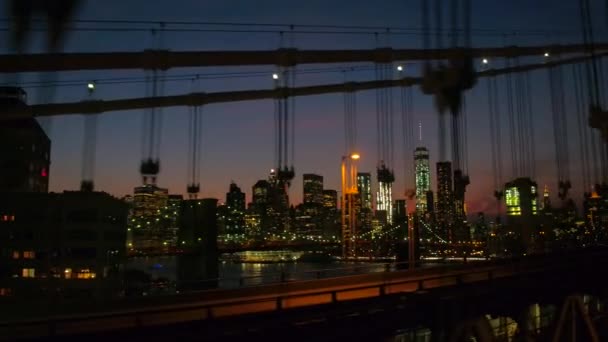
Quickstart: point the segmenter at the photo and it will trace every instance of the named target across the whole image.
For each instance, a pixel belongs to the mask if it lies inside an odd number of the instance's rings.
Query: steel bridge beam
[[[407,87],[420,84],[422,79],[418,77],[406,77],[400,79],[332,84],[290,88],[234,91],[207,93],[193,93],[181,95],[153,97],[133,98],[113,100],[98,100],[67,103],[46,104],[34,105],[8,109],[0,113],[0,120],[35,116],[40,117],[76,114],[95,114],[104,112],[133,110],[157,107],[198,106],[220,103],[270,99],[280,98],[290,96],[307,96],[334,93],[369,90],[381,88],[396,87]],[[531,71],[563,65],[583,62],[589,59],[588,55],[564,59],[507,68],[483,70],[477,73],[477,77],[492,77],[512,73]],[[596,56],[600,57],[607,56],[608,52]]]
[[[140,52],[78,53],[0,55],[0,73],[41,72],[80,70],[124,69],[149,69],[166,70],[171,68],[190,67],[265,65],[289,66],[298,64],[380,62],[447,59],[469,56],[481,58],[540,56],[547,52],[553,55],[579,53],[585,52],[587,48],[581,44],[572,45],[549,45],[520,47],[516,46],[477,48],[467,50],[460,48],[436,49],[400,49],[384,48],[361,50],[311,50],[283,49],[264,51],[189,51],[147,50]],[[608,44],[599,43],[595,45],[597,51],[608,50]]]

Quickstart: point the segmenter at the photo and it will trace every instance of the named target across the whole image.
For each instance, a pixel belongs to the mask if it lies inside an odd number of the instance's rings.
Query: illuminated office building
[[[359,172],[357,175],[357,189],[360,196],[361,204],[361,209],[367,209],[372,210],[372,192],[371,177],[371,173],[363,173]]]
[[[271,186],[269,182],[265,180],[260,180],[255,183],[252,189],[252,205],[255,207],[265,206],[269,204],[270,200],[269,199],[271,190]]]
[[[386,223],[390,225],[392,222],[393,211],[392,194],[392,185],[394,181],[394,176],[391,170],[387,169],[385,165],[381,165],[377,170],[378,184],[378,188],[376,204],[376,211],[380,211],[386,213]]]
[[[311,204],[315,205],[322,206],[323,202],[323,176],[318,175],[314,174],[303,174],[303,204]]]
[[[169,236],[165,218],[169,197],[168,190],[152,184],[135,187],[132,203],[132,207],[129,219],[128,226],[130,234],[129,249],[134,251],[155,253],[166,248],[172,239]]]
[[[123,280],[120,268],[125,259],[127,203],[102,192],[82,192],[66,191],[62,193],[46,193],[22,192],[0,193],[0,243],[2,247],[0,257],[0,295],[33,298],[75,298],[86,299],[116,296],[121,296],[120,286]]]
[[[530,248],[537,222],[538,202],[537,184],[529,178],[518,178],[505,184],[505,196],[507,219],[507,225],[510,231],[518,235],[520,242],[523,243],[523,248],[526,249]]]
[[[437,199],[435,208],[437,224],[439,228],[439,235],[445,240],[452,241],[451,231],[454,217],[453,192],[452,173],[451,162],[439,162],[436,164],[437,172]]]
[[[359,234],[367,234],[371,229],[371,222],[374,216],[372,201],[372,180],[371,173],[361,173],[357,173],[357,189],[358,193],[355,197],[356,204],[355,205],[358,217],[357,216]]]
[[[231,241],[237,239],[244,238],[245,228],[245,222],[244,218],[245,212],[245,204],[246,202],[245,195],[237,185],[233,182],[230,182],[229,190],[226,194],[226,201],[224,210],[225,214],[222,220],[224,233],[227,234],[227,238]],[[220,212],[219,207],[217,212]]]
[[[511,182],[505,184],[505,197],[507,213],[508,216],[523,216],[530,217],[537,214],[537,184],[529,178],[518,178]]]
[[[429,151],[424,147],[419,147],[415,149],[414,158],[415,165],[416,203],[416,212],[420,215],[429,211],[429,204],[427,201],[427,194],[431,189],[431,180],[429,158]]]
[[[330,211],[335,212],[337,211],[337,206],[338,198],[337,191],[328,189],[327,190],[323,190],[323,202],[324,208],[325,208]]]

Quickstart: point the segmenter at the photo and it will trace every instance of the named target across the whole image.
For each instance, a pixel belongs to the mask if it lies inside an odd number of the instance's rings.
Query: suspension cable
[[[515,77],[515,106],[518,147],[519,163],[519,174],[522,176],[530,176],[529,165],[529,155],[525,152],[527,144],[527,123],[525,119],[526,107],[524,101],[524,96],[525,92],[522,75],[518,73]],[[516,67],[519,66],[519,59],[517,57],[514,59]]]
[[[525,98],[527,113],[526,117],[528,124],[528,147],[527,154],[529,157],[530,176],[532,179],[536,179],[536,151],[535,136],[534,117],[532,95],[530,76],[530,72],[525,72],[524,77]]]
[[[404,181],[406,194],[409,199],[413,199],[413,193],[414,185],[413,187],[414,178],[412,165],[409,156],[414,150],[414,128],[413,105],[413,96],[411,88],[401,87],[400,89],[402,132],[403,142],[402,140],[403,152]]]
[[[590,183],[589,179],[590,175],[589,168],[589,162],[587,152],[587,139],[585,129],[584,112],[585,114],[584,105],[582,99],[582,85],[580,84],[579,65],[572,65],[571,67],[574,86],[575,104],[575,109],[579,143],[579,150],[580,154],[579,158],[582,169],[581,183],[585,193],[590,189]]]
[[[463,95],[462,103],[461,120],[461,135],[462,139],[461,143],[462,149],[462,167],[464,175],[468,175],[468,169],[469,171],[468,164],[469,163],[468,156],[468,108],[466,95]]]
[[[155,186],[157,176],[160,170],[160,153],[162,130],[162,108],[149,108],[144,111],[142,142],[142,161],[140,165],[140,171],[144,185],[150,184]],[[154,97],[164,94],[164,82],[161,78],[165,75],[163,70],[152,69],[146,71],[147,85],[147,95]],[[154,48],[159,50],[163,45],[163,36],[164,24],[160,23],[160,33],[155,30],[151,30]]]
[[[506,84],[507,92],[506,90],[507,102],[507,112],[509,127],[509,135],[511,158],[511,169],[512,167],[511,176],[512,178],[516,178],[520,175],[518,171],[518,160],[516,136],[516,129],[515,124],[514,111],[513,82],[511,74],[506,74]],[[511,63],[510,58],[507,58],[506,61],[507,68],[511,67]]]
[[[598,74],[596,62],[595,47],[592,22],[591,12],[589,0],[579,0],[579,6],[583,39],[583,43],[587,48],[587,52],[591,55],[591,59],[585,63],[587,80],[589,85],[588,89],[588,93],[590,106],[595,107],[600,106],[599,99],[599,93]]]
[[[80,190],[90,192],[94,190],[94,178],[97,135],[97,125],[98,115],[95,114],[91,115],[86,115],[84,119],[82,162],[81,179]],[[93,95],[95,88],[95,83],[89,83],[87,87],[88,93],[88,99],[89,101],[93,100]]]

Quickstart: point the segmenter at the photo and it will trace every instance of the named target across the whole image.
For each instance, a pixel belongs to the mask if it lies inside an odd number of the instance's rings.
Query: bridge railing
[[[358,275],[324,280],[296,282],[289,286],[282,284],[264,286],[266,291],[254,292],[250,291],[243,295],[236,290],[223,290],[234,293],[221,299],[216,291],[201,291],[199,301],[194,298],[186,303],[165,305],[149,308],[110,311],[92,314],[55,316],[46,319],[0,323],[0,336],[25,338],[90,333],[132,328],[137,328],[190,321],[203,321],[208,319],[269,312],[383,296],[429,290],[435,288],[487,281],[500,278],[548,271],[553,268],[563,268],[564,264],[549,266],[545,265],[520,265],[509,263],[506,264],[448,271],[427,270],[433,274],[402,272],[387,272],[379,274]]]

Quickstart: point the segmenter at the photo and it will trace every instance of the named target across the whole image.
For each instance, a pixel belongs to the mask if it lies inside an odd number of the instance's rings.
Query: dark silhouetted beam
[[[305,96],[354,91],[360,91],[391,87],[405,87],[420,84],[422,78],[407,77],[396,80],[390,80],[344,83],[291,88],[234,91],[205,93],[193,93],[181,95],[122,99],[114,100],[100,100],[65,103],[33,105],[10,109],[0,114],[0,119],[5,119],[34,116],[38,117],[77,114],[92,114],[106,112],[132,110],[159,107],[192,106],[198,106],[219,103],[271,99],[289,96]],[[587,55],[567,59],[549,60],[543,63],[525,65],[507,68],[483,70],[477,73],[477,77],[488,77],[520,72],[530,71],[563,65],[583,62],[589,59]],[[596,56],[601,57],[608,56],[608,52]]]
[[[35,72],[67,71],[72,70],[129,69],[165,69],[184,67],[235,66],[256,65],[281,65],[286,66],[299,64],[326,63],[386,62],[395,61],[445,59],[462,57],[466,50],[455,48],[429,50],[417,49],[402,49],[380,48],[365,50],[310,50],[282,49],[266,51],[188,51],[148,50],[141,52],[75,53],[8,55],[0,55],[0,73]],[[515,46],[503,47],[473,48],[467,53],[477,58],[540,56],[547,52],[553,55],[563,54],[582,53],[586,50],[585,45],[554,45],[519,47]],[[608,44],[596,44],[597,51],[608,50]]]

